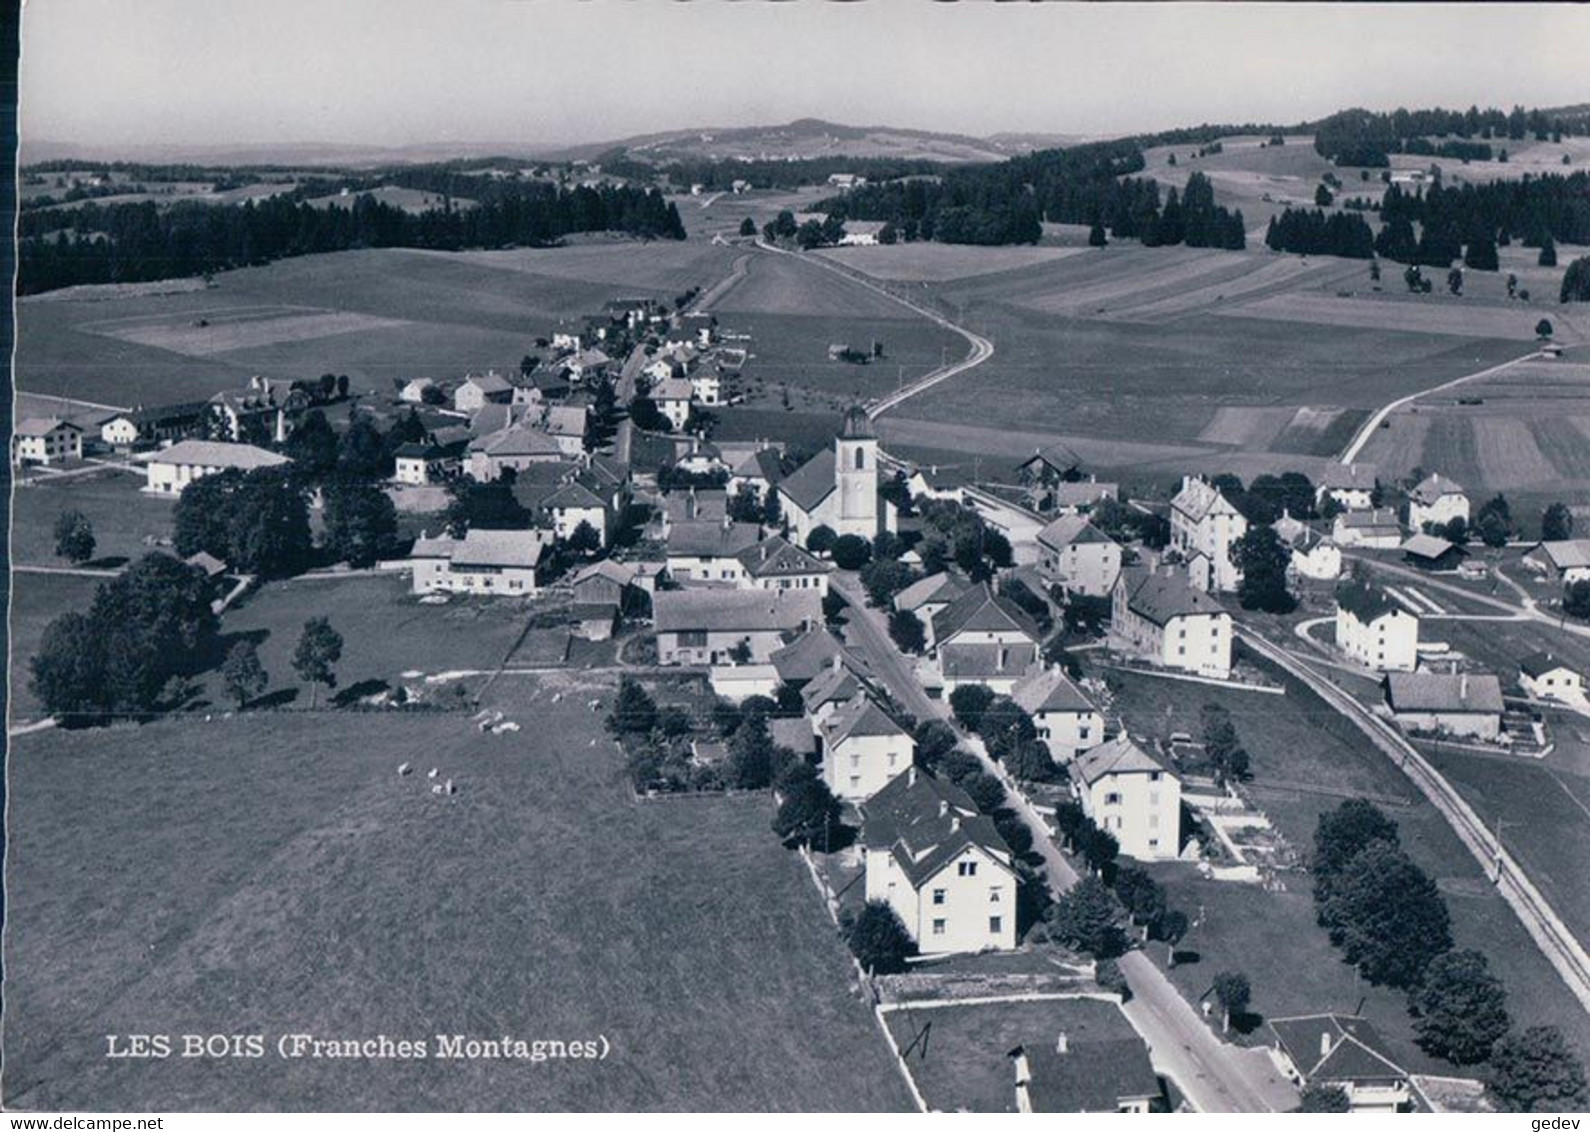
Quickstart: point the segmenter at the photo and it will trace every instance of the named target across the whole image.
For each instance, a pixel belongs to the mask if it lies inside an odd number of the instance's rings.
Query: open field
[[[95,564],[115,565],[150,551],[144,538],[170,538],[175,501],[141,492],[145,477],[124,471],[108,470],[100,473],[59,479],[39,478],[13,492],[12,561],[18,565],[69,566],[55,555],[53,527],[60,513],[73,509],[82,512],[92,523],[96,540]]]
[[[933,282],[998,273],[1086,252],[1084,248],[1033,246],[1013,246],[993,248],[923,242],[890,245],[845,247],[823,250],[821,255],[877,278],[906,282]]]
[[[758,381],[763,385],[759,401],[778,403],[780,386],[787,384],[848,402],[880,396],[950,360],[966,356],[966,340],[895,304],[887,298],[792,255],[758,253],[749,260],[743,278],[719,294],[709,308],[725,331],[750,334],[749,355],[743,373],[753,395]],[[867,353],[875,341],[883,345],[884,357],[862,366],[828,359],[830,344],[845,344]]]
[[[7,941],[9,1035],[5,1083],[7,1108],[252,1108],[841,1110],[908,1109],[911,1103],[863,1002],[851,990],[848,964],[799,861],[770,836],[768,801],[758,797],[637,805],[622,778],[618,754],[585,701],[612,688],[551,678],[504,687],[491,704],[532,725],[516,735],[481,735],[463,715],[293,713],[29,736],[15,744]],[[126,1061],[105,1058],[105,1033],[262,1033],[270,1047],[281,1034],[426,1040],[428,1060],[302,1059]],[[436,1060],[437,1034],[610,1042],[606,1061]],[[458,782],[457,796],[432,796],[423,772],[434,765]],[[404,760],[420,769],[410,778],[394,774]]]
[[[87,609],[101,580],[90,577],[63,575],[14,574],[9,575],[10,595],[8,638],[11,660],[9,693],[12,718],[18,723],[37,718],[41,707],[28,690],[30,674],[29,661],[36,652],[45,629],[52,620],[63,612]]]
[[[617,295],[651,294],[670,302],[687,285],[709,286],[729,268],[724,250],[658,243],[626,242],[519,253],[439,253],[386,249],[303,257],[218,275],[209,289],[102,300],[103,294],[18,303],[17,383],[21,390],[120,405],[193,399],[245,384],[253,373],[288,379],[346,372],[356,388],[389,392],[394,380],[422,376],[455,379],[470,369],[510,368],[534,348],[533,340],[592,312]],[[270,316],[201,328],[191,324],[217,310],[247,311]],[[571,259],[560,275],[527,269],[538,255],[549,264],[567,252]],[[624,264],[652,285],[625,281]]]
[[[1200,705],[1210,701],[1226,706],[1253,764],[1247,791],[1296,850],[1309,854],[1319,814],[1356,795],[1373,800],[1398,824],[1402,846],[1439,884],[1450,905],[1456,946],[1481,949],[1508,987],[1514,1017],[1560,1025],[1581,1050],[1590,1052],[1590,1019],[1565,992],[1560,979],[1437,811],[1424,801],[1407,779],[1348,722],[1289,678],[1285,697],[1185,686],[1172,681],[1112,673],[1123,692],[1118,704],[1133,735],[1149,737],[1181,730],[1197,734]],[[1183,946],[1204,954],[1197,968],[1176,976],[1183,986],[1201,995],[1213,974],[1227,968],[1245,971],[1254,983],[1254,1009],[1270,1016],[1352,1008],[1361,993],[1383,1004],[1370,1015],[1412,1064],[1417,1061],[1401,996],[1359,987],[1314,920],[1307,875],[1284,873],[1290,892],[1274,895],[1236,885],[1199,884],[1184,866],[1172,866],[1165,873],[1186,876],[1185,911],[1194,918],[1200,900],[1206,905],[1206,925],[1191,934]],[[1231,890],[1225,898],[1198,894],[1206,889]]]
[[[930,1023],[925,1052],[920,1046],[906,1058],[917,1085],[932,1111],[1016,1113],[1013,1063],[1007,1053],[1018,1045],[1050,1050],[1062,1030],[1074,1044],[1139,1038],[1118,1005],[1095,999],[1080,998],[1022,1003],[1003,1003],[891,1011],[886,1017],[891,1033],[903,1052]]]
[[[264,696],[307,705],[308,690],[301,690],[290,664],[305,619],[325,615],[345,639],[342,662],[338,666],[338,688],[377,690],[384,684],[396,685],[404,671],[422,671],[428,675],[462,669],[491,671],[507,657],[536,606],[530,599],[487,599],[454,595],[446,605],[421,605],[402,574],[388,574],[326,579],[304,579],[268,584],[227,611],[221,625],[227,648],[232,640],[253,639],[272,682]],[[217,703],[227,702],[217,674],[207,677],[208,697]]]

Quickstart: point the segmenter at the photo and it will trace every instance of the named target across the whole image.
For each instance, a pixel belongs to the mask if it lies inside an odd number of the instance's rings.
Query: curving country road
[[[963,360],[938,368],[896,391],[869,404],[867,408],[868,417],[873,420],[907,400],[953,377],[970,370],[986,362],[995,352],[993,341],[951,321],[935,311],[894,293],[888,289],[821,257],[803,257],[802,261],[811,264],[880,295],[897,305],[933,322],[965,339],[969,345],[969,352]],[[796,255],[773,246],[758,238],[755,245],[762,250],[777,255]]]
[[[1406,405],[1423,397],[1501,373],[1523,362],[1541,357],[1540,351],[1536,349],[1527,354],[1477,372],[1465,375],[1397,399],[1380,408],[1361,427],[1339,457],[1338,462],[1344,465],[1352,464],[1357,458],[1375,432],[1392,413]]]

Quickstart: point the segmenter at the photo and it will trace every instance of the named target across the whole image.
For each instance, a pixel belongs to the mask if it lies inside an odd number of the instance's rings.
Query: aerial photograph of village
[[[1572,6],[817,3],[36,0],[21,14],[10,460],[2,1105],[10,1113],[398,1112],[1578,1113],[1590,1105],[1590,9]]]

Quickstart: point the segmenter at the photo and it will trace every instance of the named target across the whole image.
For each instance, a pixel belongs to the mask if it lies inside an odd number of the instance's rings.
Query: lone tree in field
[[[1545,267],[1556,267],[1558,262],[1554,241],[1549,236],[1542,242],[1538,258],[1538,265]]]
[[[1104,247],[1108,245],[1108,241],[1105,229],[1102,223],[1095,221],[1090,228],[1088,239],[1089,246],[1096,247]]]
[[[1582,1112],[1590,1103],[1590,1091],[1580,1059],[1555,1026],[1537,1026],[1503,1036],[1492,1048],[1486,1083],[1488,1091],[1500,1110],[1508,1112]]]
[[[1089,875],[1071,887],[1051,906],[1047,914],[1049,931],[1067,945],[1102,958],[1120,954],[1122,947],[1122,933],[1118,923],[1120,909],[1117,900],[1100,879]]]
[[[860,914],[846,931],[847,942],[863,969],[873,974],[897,973],[905,969],[907,958],[915,954],[917,947],[904,925],[891,907],[883,901],[869,900]]]
[[[230,650],[221,670],[222,678],[228,695],[235,700],[240,710],[251,700],[262,694],[268,683],[268,676],[261,663],[255,645],[249,641],[241,641]]]
[[[751,217],[747,216],[741,222],[738,232],[741,237],[754,237],[757,231],[755,223]]]
[[[1344,1089],[1339,1086],[1319,1084],[1309,1084],[1301,1091],[1299,1112],[1310,1113],[1345,1113],[1350,1111],[1350,1101]]]
[[[1535,333],[1538,339],[1551,339],[1555,330],[1549,319],[1543,318],[1537,322],[1535,329]]]
[[[1251,1000],[1251,987],[1247,976],[1241,973],[1228,971],[1217,974],[1214,979],[1212,990],[1221,1008],[1223,1016],[1223,1032],[1229,1032],[1232,1017],[1245,1015]]]
[[[318,689],[322,684],[329,689],[336,686],[335,665],[340,661],[344,642],[342,637],[331,625],[326,617],[315,617],[306,621],[292,658],[292,666],[300,678],[311,686],[311,708],[317,707]]]
[[[75,510],[61,512],[54,525],[55,549],[57,556],[75,564],[80,564],[93,558],[96,542],[91,522],[82,512]]]
[[[1460,1065],[1480,1064],[1489,1056],[1492,1046],[1512,1026],[1506,1007],[1506,991],[1500,980],[1489,971],[1485,955],[1473,950],[1455,950],[1436,956],[1425,970],[1423,984],[1410,994],[1410,1010],[1415,1016],[1414,1027],[1418,1043],[1425,1051]]]

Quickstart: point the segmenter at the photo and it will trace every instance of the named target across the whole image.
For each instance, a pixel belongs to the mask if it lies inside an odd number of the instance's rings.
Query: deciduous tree
[[[264,691],[268,683],[268,676],[260,660],[255,646],[251,641],[243,640],[234,645],[228,654],[221,671],[222,680],[229,696],[235,700],[240,710]]]
[[[1567,1113],[1580,1112],[1590,1106],[1590,1094],[1581,1060],[1555,1026],[1534,1026],[1505,1035],[1492,1046],[1486,1081],[1488,1092],[1502,1111]]]
[[[59,515],[54,525],[55,551],[57,556],[75,564],[80,564],[93,558],[96,544],[92,523],[80,510],[66,510]]]
[[[323,685],[329,689],[336,686],[335,667],[342,657],[343,638],[331,625],[327,618],[321,616],[308,619],[305,623],[292,658],[292,666],[300,678],[311,686],[311,709],[317,705],[318,689]]]
[[[1427,1052],[1460,1065],[1475,1065],[1487,1059],[1494,1043],[1509,1030],[1511,1022],[1506,1006],[1506,992],[1501,980],[1490,972],[1485,956],[1477,951],[1464,949],[1445,952],[1432,959],[1424,972],[1423,983],[1410,993],[1410,1012],[1415,1016],[1414,1029],[1419,1045]]]

